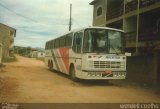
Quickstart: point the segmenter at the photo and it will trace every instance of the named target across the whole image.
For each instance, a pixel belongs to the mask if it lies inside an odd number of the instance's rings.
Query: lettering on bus
[[[107,59],[120,59],[120,57],[118,56],[106,56]]]

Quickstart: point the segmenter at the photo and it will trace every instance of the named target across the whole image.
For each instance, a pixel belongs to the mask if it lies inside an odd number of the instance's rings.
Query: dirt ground
[[[109,83],[105,82],[106,81],[101,82],[93,81],[94,82],[86,81],[81,81],[77,83],[72,81],[66,76],[62,74],[56,72],[52,72],[47,69],[43,62],[35,59],[28,58],[17,56],[18,61],[16,62],[9,63],[5,63],[6,66],[0,70],[0,102],[21,103],[158,103],[160,102],[160,98],[159,89],[143,87],[139,86],[141,85],[129,84],[125,84],[119,80],[115,82],[114,81]]]

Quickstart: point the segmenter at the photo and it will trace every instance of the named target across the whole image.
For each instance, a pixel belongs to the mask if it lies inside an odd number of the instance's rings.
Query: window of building
[[[102,6],[100,6],[97,8],[96,15],[98,16],[102,15]]]

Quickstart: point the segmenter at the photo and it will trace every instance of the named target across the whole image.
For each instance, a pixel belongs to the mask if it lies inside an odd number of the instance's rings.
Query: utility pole
[[[71,31],[72,21],[72,4],[70,4],[70,14],[69,27],[69,31]]]
[[[126,0],[124,0],[123,5],[123,30],[125,31],[126,30],[125,17],[126,4]]]
[[[0,43],[0,66],[2,63],[2,43]]]
[[[139,33],[139,13],[140,1],[138,0],[137,13],[137,25],[136,38],[136,55],[138,55],[138,45]]]

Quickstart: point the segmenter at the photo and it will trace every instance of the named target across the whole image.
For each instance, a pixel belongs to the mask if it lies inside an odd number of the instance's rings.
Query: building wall
[[[131,32],[135,32],[136,30],[137,22],[137,18],[135,17],[130,17],[132,18],[128,18],[124,20],[124,26],[125,24],[124,29],[126,33]]]
[[[33,58],[37,58],[38,56],[38,51],[32,51],[31,54],[32,59]]]
[[[139,12],[137,8],[138,6],[138,0],[127,0],[129,1],[126,0],[126,2],[122,0],[92,0],[95,1],[99,1],[92,4],[94,8],[93,25],[94,26],[106,26],[115,28],[119,29],[123,29],[125,31],[126,43],[126,48],[127,52],[131,52],[135,55],[136,39],[138,33],[138,49],[145,48],[147,44],[147,43],[151,43],[147,45],[151,45],[158,46],[154,48],[158,48],[160,44],[160,0],[139,0],[140,1],[140,5]],[[105,15],[101,16],[100,18],[96,18],[95,13],[96,15],[96,7],[100,5],[103,5],[103,7]],[[124,7],[125,7],[125,11],[124,12]],[[140,18],[139,19],[139,20],[136,19]],[[138,26],[138,30],[137,28]]]
[[[106,8],[107,10],[106,5],[106,0],[100,0],[97,2],[98,3],[94,5],[93,10],[94,8],[93,15],[93,26],[105,26],[106,22]],[[102,6],[102,11],[103,9],[102,14],[103,15],[97,16],[97,15],[96,11],[97,13],[97,8],[100,6]]]
[[[9,56],[9,49],[10,49],[13,42],[14,42],[15,30],[3,24],[0,24],[0,42],[2,45],[2,58],[5,58]]]
[[[93,26],[100,26],[100,24],[119,29],[122,27],[125,32],[126,42],[126,50],[127,52],[131,52],[133,54],[137,54],[136,51],[136,39],[138,33],[138,44],[139,54],[143,55],[142,56],[130,57],[128,58],[127,63],[127,79],[129,80],[150,84],[160,84],[160,55],[150,55],[152,54],[160,51],[160,0],[139,0],[140,2],[140,6],[139,10],[137,9],[138,5],[138,0],[128,0],[128,2],[123,1],[119,0],[105,0],[108,3],[102,3],[105,1],[103,0],[99,0],[99,2],[95,2],[90,5],[94,5],[94,13],[96,12],[96,9],[95,9],[97,5],[102,5],[106,7],[105,9],[106,17],[103,17],[99,19],[96,19],[95,14],[93,17]],[[98,0],[94,0],[92,1],[96,1]],[[124,12],[124,8],[125,6],[125,10]],[[148,55],[150,56],[145,56]]]
[[[43,52],[38,52],[38,56],[36,57],[41,58],[45,57],[45,53]]]
[[[160,78],[158,76],[160,73],[160,72],[158,72],[160,68],[158,66],[160,65],[158,64],[160,59],[159,54],[153,54],[155,55],[142,56],[128,57],[127,62],[127,80],[139,82],[153,85],[156,85],[160,83]]]

